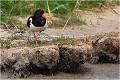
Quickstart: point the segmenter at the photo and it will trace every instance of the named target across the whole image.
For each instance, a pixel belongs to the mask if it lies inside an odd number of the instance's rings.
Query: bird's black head
[[[41,15],[41,17],[44,13],[45,12],[41,9],[39,9],[35,11],[34,16],[35,17],[36,16],[37,17]]]

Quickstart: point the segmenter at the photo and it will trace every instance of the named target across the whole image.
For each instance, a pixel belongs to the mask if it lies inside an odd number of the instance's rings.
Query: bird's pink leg
[[[34,35],[34,39],[37,40],[37,37],[35,33],[33,33]]]
[[[37,39],[37,37],[35,33],[32,34],[34,34],[34,38],[36,43],[36,46],[38,46]]]

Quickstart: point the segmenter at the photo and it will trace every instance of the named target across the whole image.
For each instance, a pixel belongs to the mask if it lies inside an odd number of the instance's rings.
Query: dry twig
[[[8,30],[13,33],[15,32],[13,31],[8,27],[10,25],[7,25],[7,23],[1,21],[1,23],[3,23]]]
[[[120,13],[116,11],[116,10],[112,8],[112,9],[116,14],[120,15]]]
[[[48,8],[47,7],[48,10],[49,15],[51,12],[49,6],[48,0],[47,1],[47,6]]]
[[[75,7],[74,7],[72,12],[71,13],[64,26],[62,30],[64,31],[64,30],[70,19],[75,9],[79,7],[77,6],[80,6],[81,1],[79,0],[77,0]]]

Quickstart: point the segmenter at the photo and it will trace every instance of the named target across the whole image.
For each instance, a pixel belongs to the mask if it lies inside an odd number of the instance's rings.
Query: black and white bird
[[[48,22],[51,22],[51,20],[44,15],[44,11],[41,9],[39,9],[35,11],[34,15],[29,17],[27,23],[28,28],[29,27],[30,34],[32,32],[34,35],[34,39],[37,40],[37,36],[36,36],[35,32],[40,32],[45,30],[48,26]]]

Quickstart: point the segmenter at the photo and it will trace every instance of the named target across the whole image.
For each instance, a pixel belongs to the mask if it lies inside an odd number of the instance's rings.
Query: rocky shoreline
[[[120,51],[119,50],[119,38],[100,38],[95,41],[95,42],[99,42],[95,44],[97,45],[98,46],[94,47],[95,43],[94,45],[83,44],[81,45],[66,45],[62,44],[45,46],[32,48],[33,47],[18,47],[7,49],[1,49],[0,52],[1,56],[0,67],[2,72],[8,73],[12,73],[11,78],[27,78],[32,73],[37,73],[46,71],[48,73],[52,75],[57,71],[62,71],[64,72],[69,71],[73,71],[73,72],[78,69],[81,65],[85,65],[83,64],[88,61],[89,62],[93,64],[94,63],[96,63],[96,59],[97,60],[97,64],[101,57],[102,59],[106,58],[105,61],[113,62],[113,59],[115,63],[119,61],[117,57],[119,54],[119,52],[116,53],[116,50]],[[110,53],[111,48],[109,47],[112,47],[112,53]],[[107,40],[108,44],[106,46],[106,42]],[[96,57],[97,54],[97,59],[94,57]],[[101,52],[101,51],[102,50],[104,52]],[[107,51],[105,50],[106,48],[107,50]],[[105,56],[104,53],[105,51]],[[105,57],[107,56],[108,58]],[[98,48],[99,46],[99,50]],[[99,52],[99,56],[98,54]],[[102,54],[102,58],[101,56]],[[91,61],[92,59],[92,62]]]

